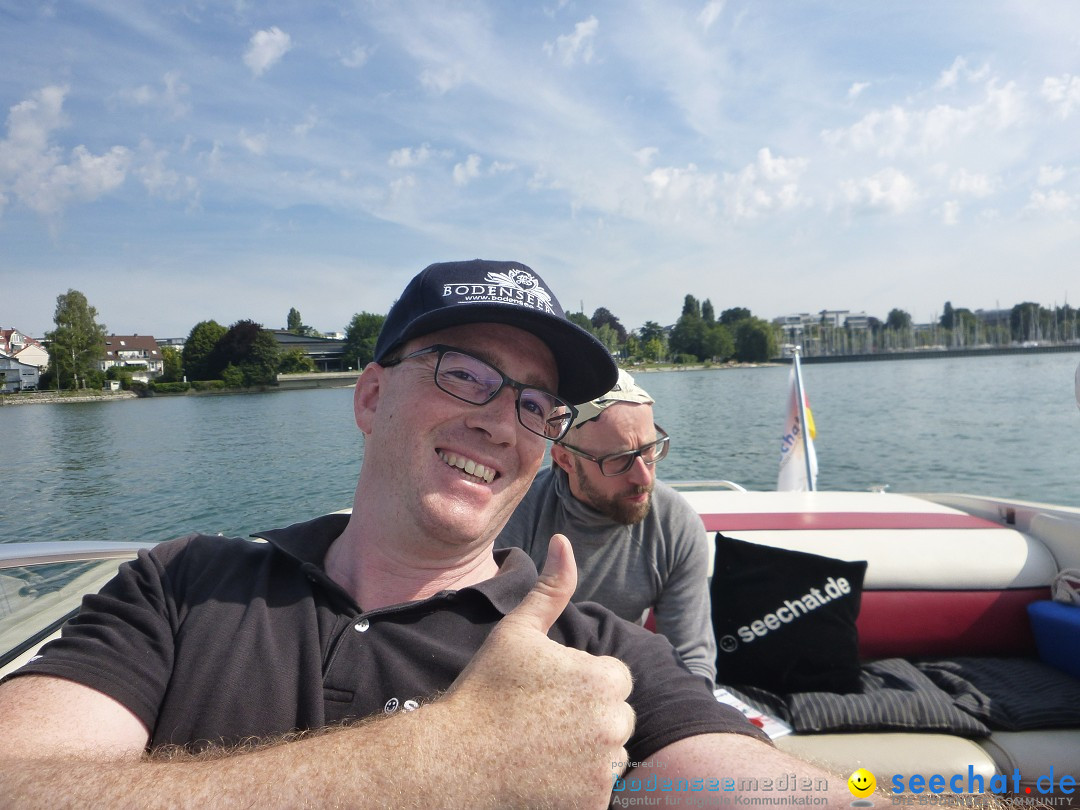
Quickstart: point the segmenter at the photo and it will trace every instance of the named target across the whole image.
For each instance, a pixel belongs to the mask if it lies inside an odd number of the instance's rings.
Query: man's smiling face
[[[460,401],[436,387],[434,380],[435,354],[414,358],[389,368],[379,369],[378,395],[373,412],[357,420],[368,435],[365,452],[386,475],[379,486],[382,508],[390,509],[425,537],[454,546],[484,544],[493,540],[523,496],[540,465],[547,442],[521,425],[516,414],[516,391],[506,386],[491,402],[481,406]],[[554,391],[559,384],[555,363],[549,348],[533,334],[508,325],[483,323],[451,327],[410,341],[400,350],[400,357],[434,344],[447,344],[482,359],[515,380]]]

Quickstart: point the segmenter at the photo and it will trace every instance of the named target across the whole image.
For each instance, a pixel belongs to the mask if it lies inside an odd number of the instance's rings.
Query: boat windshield
[[[61,554],[52,559],[39,553],[20,556],[8,554],[9,559],[0,560],[0,675],[5,674],[23,663],[78,610],[83,595],[97,590],[114,575],[122,561],[134,557],[134,550],[116,551],[90,559],[67,559]],[[12,552],[12,546],[6,545],[2,550]],[[24,548],[40,544],[25,544]]]

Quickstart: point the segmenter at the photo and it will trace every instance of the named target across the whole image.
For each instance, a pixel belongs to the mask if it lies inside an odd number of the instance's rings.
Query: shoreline
[[[0,407],[16,405],[82,403],[161,397],[190,396],[224,396],[240,394],[268,393],[325,388],[353,387],[360,372],[323,372],[277,375],[277,385],[246,388],[168,393],[153,393],[141,396],[131,391],[57,392],[41,391],[20,393],[0,394]],[[1080,344],[1058,344],[1049,346],[1007,347],[943,350],[924,350],[848,355],[800,355],[802,364],[886,361],[1049,353],[1080,352]],[[730,369],[771,368],[791,365],[791,358],[777,358],[766,362],[746,363],[730,361],[724,363],[660,364],[619,365],[633,375],[661,372],[720,371]]]
[[[59,392],[37,392],[24,392],[9,394],[0,394],[0,407],[40,404],[56,404],[97,402],[134,399],[139,398],[134,392],[128,391],[106,392]]]

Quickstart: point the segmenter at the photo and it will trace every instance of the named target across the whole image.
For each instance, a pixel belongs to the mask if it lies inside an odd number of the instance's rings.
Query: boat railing
[[[680,491],[688,491],[726,489],[745,493],[747,489],[738,483],[728,480],[720,479],[722,480],[710,480],[700,481],[696,480],[680,481],[666,481],[664,482],[673,488]]]

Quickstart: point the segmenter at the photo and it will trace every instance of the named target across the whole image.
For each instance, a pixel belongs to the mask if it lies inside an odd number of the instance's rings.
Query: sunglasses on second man
[[[401,358],[380,363],[384,367],[391,367],[408,360],[433,354],[437,356],[434,369],[434,382],[439,389],[460,400],[476,405],[485,405],[495,399],[505,386],[510,386],[516,393],[516,411],[520,424],[534,434],[556,441],[565,435],[577,413],[574,407],[556,395],[538,387],[517,382],[492,365],[462,350],[442,344],[436,344],[413,352]]]
[[[654,428],[658,437],[655,441],[647,444],[637,449],[596,457],[564,442],[559,442],[560,446],[572,454],[586,459],[598,464],[603,475],[607,477],[614,477],[624,474],[629,471],[639,456],[647,466],[653,466],[666,456],[669,448],[670,436],[659,426],[654,423]]]

